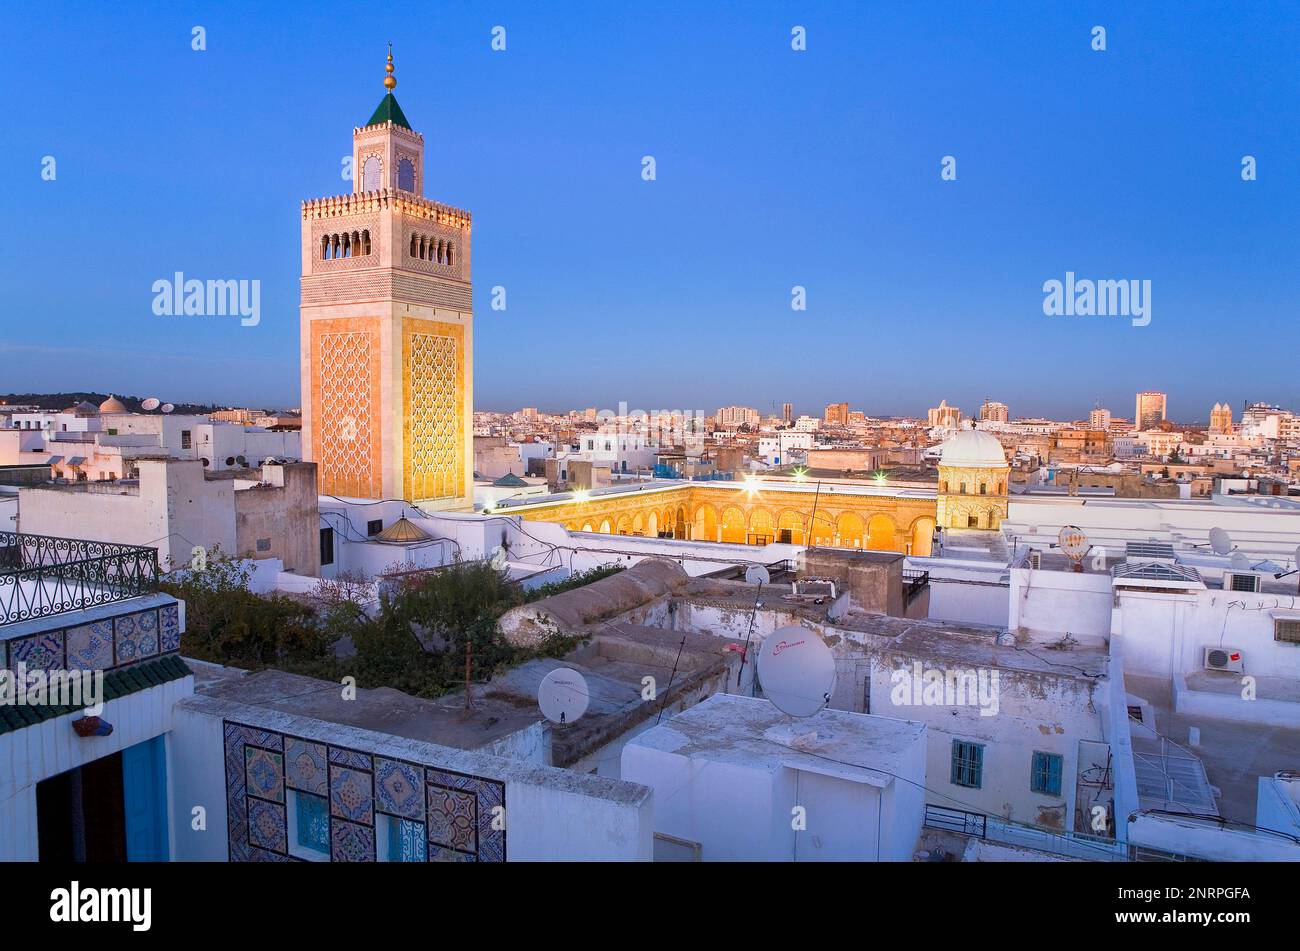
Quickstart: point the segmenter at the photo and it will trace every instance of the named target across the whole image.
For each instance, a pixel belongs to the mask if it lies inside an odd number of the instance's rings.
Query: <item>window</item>
[[[1063,758],[1057,754],[1035,751],[1033,754],[1031,770],[1031,791],[1053,796],[1060,796]]]
[[[415,191],[415,172],[413,164],[409,159],[403,157],[398,164],[398,178],[397,187],[402,190],[409,191]]]
[[[363,191],[376,191],[380,189],[382,168],[380,158],[372,155],[365,159],[363,165]]]
[[[367,534],[370,536],[374,536],[380,534],[383,529],[383,523],[382,519],[368,520],[367,527]]]
[[[377,816],[380,827],[377,831],[380,835],[379,860],[391,862],[426,862],[426,831],[423,823],[381,814]]]
[[[333,529],[329,527],[320,529],[320,563],[323,567],[334,563],[334,546]]]
[[[983,745],[954,740],[952,746],[951,781],[954,785],[977,789],[982,787],[982,771]]]
[[[1275,641],[1296,644],[1300,644],[1300,619],[1289,619],[1277,618],[1275,622]]]
[[[289,852],[296,857],[312,860],[330,859],[329,811],[325,797],[289,789],[288,812],[292,839]]]
[[[190,430],[181,430],[181,449],[192,449],[192,435]]]

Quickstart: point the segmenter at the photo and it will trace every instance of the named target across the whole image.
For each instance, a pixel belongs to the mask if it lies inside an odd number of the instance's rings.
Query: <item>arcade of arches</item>
[[[560,523],[572,531],[764,545],[773,542],[900,552],[922,556],[929,555],[936,521],[936,502],[929,498],[821,492],[814,509],[815,491],[760,490],[753,495],[736,489],[692,484],[663,490],[592,498],[583,502],[570,501],[520,508],[525,519]]]

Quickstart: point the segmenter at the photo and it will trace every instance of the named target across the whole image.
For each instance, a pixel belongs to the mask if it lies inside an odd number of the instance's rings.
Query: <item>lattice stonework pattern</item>
[[[498,780],[452,772],[227,721],[223,724],[229,854],[231,861],[464,861],[506,861],[506,832],[500,821],[505,807],[505,785]],[[289,801],[296,806],[298,823],[290,822]],[[320,803],[319,813],[306,813],[313,803]]]
[[[465,471],[463,330],[459,325],[420,321],[408,323],[404,337],[404,393],[406,405],[404,432],[406,451],[404,469],[409,499],[444,499],[460,497],[464,490]]]
[[[381,491],[376,444],[379,435],[377,417],[378,400],[377,383],[378,334],[367,331],[346,330],[341,332],[321,331],[316,336],[316,400],[313,409],[313,449],[318,467],[320,491],[324,493],[376,498]]]

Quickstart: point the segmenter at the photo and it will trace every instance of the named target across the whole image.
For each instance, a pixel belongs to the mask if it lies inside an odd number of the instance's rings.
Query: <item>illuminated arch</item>
[[[696,509],[694,521],[696,538],[705,541],[718,541],[718,517],[716,511],[711,504],[703,503]]]
[[[793,544],[800,545],[804,544],[804,533],[806,518],[795,510],[786,510],[780,514],[777,524],[777,540],[786,541]],[[783,533],[789,532],[788,539]]]
[[[835,545],[835,521],[825,512],[820,510],[809,515],[812,523],[809,532],[811,545],[826,547]]]
[[[933,533],[936,523],[935,519],[927,516],[916,518],[910,526],[911,544],[911,554],[919,557],[930,556]]]
[[[766,544],[775,540],[775,522],[772,515],[767,509],[757,508],[750,515],[748,532],[749,536],[747,540],[752,544]]]
[[[896,525],[888,515],[878,514],[871,517],[867,525],[867,548],[873,550],[897,550],[896,533]]]
[[[626,535],[631,531],[631,518],[626,514],[622,514],[617,517],[615,525],[615,534]]]
[[[581,530],[583,532],[589,533],[595,531],[591,522],[585,522]]]
[[[645,531],[646,535],[650,537],[658,537],[659,529],[659,520],[657,512],[651,511],[647,517]]]
[[[599,531],[603,534],[610,534],[612,533],[610,520],[606,519],[602,521]]]
[[[686,510],[684,506],[679,506],[677,510],[676,517],[674,523],[674,538],[685,539],[687,536],[687,526]]]
[[[744,543],[746,539],[746,521],[744,513],[739,507],[729,506],[723,510],[720,521],[721,541],[732,543]]]
[[[836,521],[836,533],[838,537],[838,546],[847,548],[863,548],[866,535],[863,520],[856,512],[842,512]]]

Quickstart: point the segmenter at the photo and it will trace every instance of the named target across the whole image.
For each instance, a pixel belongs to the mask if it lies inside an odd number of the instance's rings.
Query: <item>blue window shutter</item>
[[[295,791],[296,799],[296,838],[299,846],[326,853],[330,853],[329,830],[329,823],[325,797]]]

